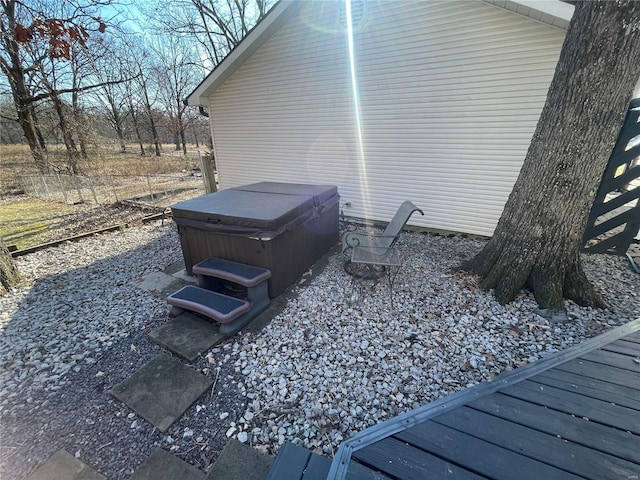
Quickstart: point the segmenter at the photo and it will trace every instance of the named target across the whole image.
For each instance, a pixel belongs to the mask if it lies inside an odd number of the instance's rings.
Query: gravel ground
[[[640,316],[640,278],[622,258],[600,255],[584,256],[584,269],[611,306],[610,310],[585,309],[567,301],[568,323],[552,324],[535,314],[536,304],[526,292],[506,307],[498,305],[490,294],[478,289],[474,279],[452,269],[481,249],[483,241],[410,233],[403,235],[398,248],[406,261],[394,283],[394,304],[390,302],[387,283],[370,281],[353,284],[342,268],[343,256],[331,255],[324,270],[302,278],[288,293],[289,304],[262,332],[241,334],[221,344],[191,366],[215,380],[214,385],[163,435],[107,393],[163,349],[149,341],[146,332],[167,320],[168,309],[161,297],[136,287],[143,274],[161,270],[182,258],[174,224],[157,222],[64,244],[17,259],[27,283],[0,299],[0,479],[22,479],[58,449],[66,449],[113,480],[125,480],[158,445],[205,471],[219,454],[229,435],[250,443],[264,452],[275,453],[280,444],[291,440],[330,456],[344,438],[367,426],[545,356]]]

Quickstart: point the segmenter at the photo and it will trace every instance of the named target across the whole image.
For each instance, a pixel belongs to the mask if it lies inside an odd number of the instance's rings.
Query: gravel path
[[[409,233],[402,236],[398,249],[407,261],[394,284],[394,306],[389,302],[388,284],[371,282],[354,285],[342,269],[343,256],[333,255],[322,272],[303,278],[291,291],[289,304],[261,333],[236,335],[193,364],[193,368],[215,379],[214,388],[202,397],[163,435],[106,393],[163,350],[148,340],[146,332],[167,320],[168,309],[162,298],[135,286],[146,272],[162,270],[182,258],[175,225],[155,223],[92,237],[22,257],[17,262],[29,283],[0,299],[0,479],[21,479],[62,447],[114,480],[127,479],[156,446],[167,449],[204,471],[215,460],[230,435],[273,454],[284,441],[294,441],[330,455],[345,438],[369,425],[545,356],[640,316],[640,276],[631,271],[625,259],[601,255],[584,256],[586,272],[611,306],[611,310],[592,310],[567,302],[569,323],[551,324],[535,314],[536,304],[525,292],[507,306],[499,306],[491,295],[478,289],[473,279],[451,269],[480,250],[483,241]]]

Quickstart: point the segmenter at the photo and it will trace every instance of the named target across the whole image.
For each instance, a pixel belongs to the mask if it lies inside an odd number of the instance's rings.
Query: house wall
[[[354,34],[356,96],[353,90],[346,29],[340,19],[340,2],[308,2],[212,95],[209,108],[222,189],[263,180],[338,185],[347,215],[388,221],[402,201],[409,199],[425,211],[425,217],[413,216],[412,225],[491,236],[519,172],[545,99],[565,32],[489,4],[475,1],[429,1],[365,2],[364,21]]]

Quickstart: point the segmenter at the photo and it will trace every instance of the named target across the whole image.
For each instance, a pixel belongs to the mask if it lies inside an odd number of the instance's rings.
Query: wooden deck
[[[566,350],[513,371],[490,382],[483,383],[389,420],[357,434],[341,445],[326,478],[333,479],[532,479],[617,479],[640,480],[640,319]]]

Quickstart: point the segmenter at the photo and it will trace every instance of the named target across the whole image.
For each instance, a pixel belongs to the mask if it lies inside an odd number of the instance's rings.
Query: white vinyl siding
[[[338,185],[342,203],[351,202],[346,214],[377,220],[388,220],[403,200],[410,199],[425,212],[425,217],[413,216],[412,224],[435,229],[491,235],[519,172],[538,119],[560,50],[565,32],[491,5],[476,1],[367,2],[365,22],[354,36],[363,159],[359,145],[346,34],[339,22],[339,2],[308,2],[212,95],[209,109],[222,188],[261,181],[276,181]]]

